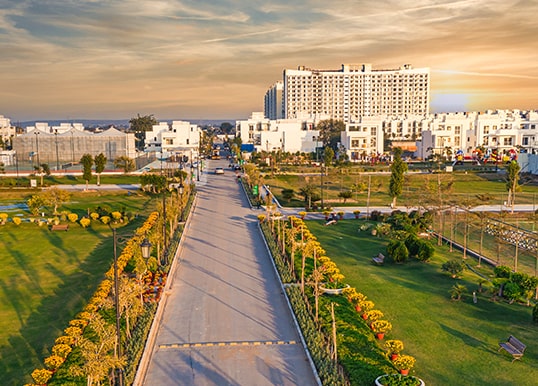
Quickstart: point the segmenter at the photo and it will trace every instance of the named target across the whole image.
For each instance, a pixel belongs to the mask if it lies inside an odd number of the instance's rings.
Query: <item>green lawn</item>
[[[427,174],[416,174],[408,173],[405,178],[403,193],[396,202],[400,205],[423,205],[427,196],[427,185],[436,186],[439,181],[443,184],[452,184],[451,190],[444,193],[445,202],[457,199],[461,201],[468,200],[475,200],[475,205],[483,204],[500,205],[507,199],[505,175],[493,173],[479,173]],[[369,182],[371,192],[369,206],[388,206],[391,201],[388,192],[390,173],[371,175],[351,172],[341,173],[335,168],[331,168],[329,174],[324,176],[324,200],[326,204],[334,206],[344,205],[343,200],[337,196],[342,191],[351,190],[353,185],[362,185],[366,189],[353,193],[352,198],[346,201],[346,205],[354,206],[358,205],[365,206],[367,202],[367,187]],[[284,206],[305,207],[299,192],[300,188],[310,183],[320,187],[320,178],[319,174],[304,175],[286,174],[271,176],[267,174],[264,178],[264,182],[273,188],[273,192]],[[538,203],[537,199],[538,187],[533,185],[522,185],[521,189],[516,198],[516,204],[529,204]],[[290,203],[284,201],[281,196],[282,189],[293,189],[295,194]],[[485,203],[477,199],[477,195],[487,196],[491,199]],[[433,189],[432,198],[437,196],[437,190]]]
[[[424,379],[428,386],[433,385],[534,385],[538,376],[538,325],[531,323],[531,308],[516,304],[510,305],[504,302],[492,302],[487,294],[478,294],[478,301],[475,305],[470,294],[460,302],[450,301],[449,291],[456,281],[441,272],[440,265],[449,258],[462,256],[457,251],[452,254],[444,248],[438,251],[435,258],[429,264],[413,261],[399,265],[388,262],[382,267],[371,264],[371,257],[379,252],[384,252],[385,239],[374,237],[367,232],[358,232],[358,220],[339,221],[336,226],[324,227],[322,221],[308,221],[307,226],[316,235],[329,256],[339,267],[346,278],[346,282],[368,296],[393,324],[393,329],[385,339],[401,339],[405,346],[404,352],[417,357],[417,363],[412,373]],[[511,357],[504,352],[498,353],[498,342],[507,338],[511,333],[527,344],[527,350],[522,360],[511,364]],[[470,292],[478,289],[478,277],[468,271],[458,283],[466,285]]]
[[[24,222],[19,227],[10,222],[0,227],[0,317],[0,385],[20,385],[31,380],[29,375],[34,368],[43,366],[42,361],[56,338],[91,296],[113,259],[111,232],[107,226],[93,222],[90,228],[84,229],[77,224],[72,224],[67,232],[52,232],[46,227]],[[113,210],[124,210],[140,216],[117,233],[129,235],[143,221],[149,209],[148,197],[140,195],[128,196],[124,193],[104,195],[74,195],[69,203],[64,204],[60,209],[83,214],[90,208],[107,205]],[[14,202],[14,198],[0,199],[0,205]],[[10,217],[25,210],[9,212]]]

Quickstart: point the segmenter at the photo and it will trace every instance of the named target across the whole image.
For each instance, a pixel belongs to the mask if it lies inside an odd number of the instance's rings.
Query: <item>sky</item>
[[[160,121],[171,119],[247,119],[253,111],[263,111],[264,94],[271,85],[282,78],[283,70],[304,66],[315,69],[340,69],[342,64],[371,63],[374,69],[393,69],[408,63],[416,68],[429,67],[431,72],[431,112],[478,111],[501,109],[538,110],[538,1],[534,0],[293,0],[187,0],[170,1],[148,0],[0,0],[0,113],[14,122],[30,120],[123,119],[152,114]]]

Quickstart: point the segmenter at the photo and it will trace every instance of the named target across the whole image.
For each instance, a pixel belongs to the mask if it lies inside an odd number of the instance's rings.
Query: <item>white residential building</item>
[[[344,148],[349,160],[353,162],[368,162],[371,158],[383,153],[384,138],[383,127],[385,123],[384,119],[380,117],[363,117],[360,122],[346,124],[346,130],[341,132],[341,144]]]
[[[265,116],[272,120],[283,119],[285,118],[284,104],[283,95],[283,86],[284,86],[282,81],[278,81],[271,86],[268,90],[265,95],[264,102],[264,110]]]
[[[3,143],[6,144],[10,144],[12,140],[16,135],[16,128],[11,125],[11,122],[9,118],[5,117],[2,115],[0,115],[0,137]]]
[[[409,64],[393,70],[373,70],[370,64],[357,65],[342,65],[341,70],[320,70],[308,69],[302,66],[295,70],[285,69],[283,76],[283,88],[284,116],[288,119],[300,119],[306,117],[325,117],[341,120],[347,123],[359,121],[363,116],[401,116],[408,114],[425,116],[429,113],[430,75],[428,68],[413,69]]]
[[[257,151],[280,151],[293,153],[298,152],[315,152],[317,147],[322,145],[318,142],[319,130],[314,130],[315,124],[313,120],[289,119],[272,120],[265,118],[263,112],[253,112],[250,119],[236,122],[236,132],[240,137],[243,144],[253,144]]]
[[[145,133],[145,152],[158,152],[168,154],[177,154],[190,153],[194,150],[198,150],[201,133],[201,129],[198,125],[183,121],[173,121],[170,126],[166,121],[153,126],[152,130]]]

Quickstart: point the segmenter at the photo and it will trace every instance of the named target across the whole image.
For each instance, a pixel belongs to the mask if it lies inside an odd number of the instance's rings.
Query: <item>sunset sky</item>
[[[0,0],[0,114],[14,120],[128,119],[137,115],[153,114],[158,120],[185,119],[245,119],[254,111],[263,111],[263,96],[270,85],[281,79],[283,68],[295,69],[300,65],[320,69],[338,69],[344,64],[372,63],[374,69],[394,69],[406,63],[431,69],[431,112],[466,111],[509,108],[538,109],[538,0],[472,0],[454,1],[432,0],[285,0],[213,0],[209,1],[105,0]]]

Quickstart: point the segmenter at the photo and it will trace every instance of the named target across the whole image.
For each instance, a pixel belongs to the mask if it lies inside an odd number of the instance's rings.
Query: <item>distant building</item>
[[[283,75],[283,86],[282,95],[284,110],[284,119],[303,119],[307,117],[318,120],[324,117],[341,120],[347,123],[356,122],[366,116],[383,116],[396,117],[408,114],[413,115],[426,116],[429,112],[430,82],[429,68],[414,69],[409,65],[404,65],[398,69],[386,70],[373,70],[370,64],[357,65],[342,65],[341,70],[321,70],[309,69],[302,66],[295,70],[285,69]],[[270,118],[275,110],[267,106],[278,106],[278,82],[266,92],[266,113]]]
[[[5,117],[2,115],[0,115],[0,138],[5,147],[9,146],[10,145],[12,140],[16,135],[16,128],[11,125],[10,119]]]
[[[197,152],[202,131],[198,125],[183,121],[173,121],[170,126],[166,121],[153,126],[152,130],[145,133],[145,152],[156,152],[170,155],[187,153],[191,155],[193,151]]]
[[[278,81],[268,89],[265,95],[264,102],[264,110],[265,116],[271,120],[284,119],[285,117],[285,111],[283,95],[283,81]]]
[[[318,146],[322,146],[321,142],[318,142],[319,136],[319,131],[314,129],[315,125],[314,120],[288,119],[272,120],[265,118],[263,112],[253,112],[250,119],[236,122],[236,130],[241,139],[243,144],[253,144],[257,151],[278,151],[294,153],[297,152],[315,152]]]
[[[51,133],[49,128],[44,131],[36,128],[14,138],[13,148],[17,153],[18,160],[28,160],[33,164],[40,164],[47,163],[54,169],[66,163],[77,163],[85,153],[94,156],[103,153],[110,162],[121,156],[136,158],[135,141],[134,134],[122,132],[114,128],[95,134],[73,128],[64,132],[55,131]]]

